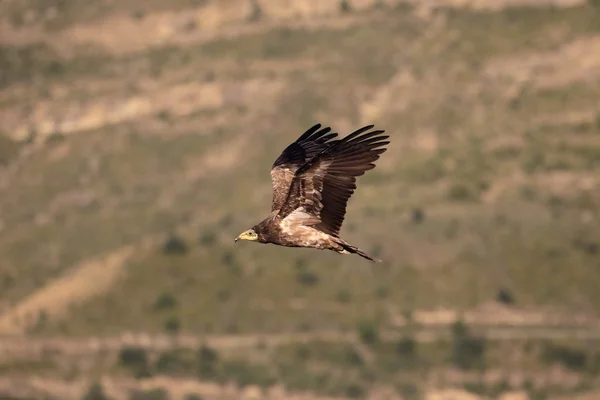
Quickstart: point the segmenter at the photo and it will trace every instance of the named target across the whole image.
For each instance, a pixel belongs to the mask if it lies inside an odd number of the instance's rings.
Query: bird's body
[[[308,130],[299,138],[285,149],[275,162],[271,170],[273,193],[271,213],[266,219],[238,236],[236,240],[240,239],[291,247],[305,247],[332,250],[342,254],[354,253],[373,261],[377,261],[356,247],[339,238],[338,234],[344,219],[348,200],[356,188],[356,177],[375,167],[373,163],[386,149],[382,147],[388,144],[387,137],[380,134],[384,131],[367,132],[374,126],[366,126],[341,139],[332,140],[338,135],[330,132],[330,128],[318,129],[322,126],[318,124]]]
[[[351,253],[348,249],[353,247],[338,237],[323,232],[309,225],[303,223],[307,214],[300,210],[298,213],[284,218],[275,215],[267,218],[253,228],[258,236],[258,241],[262,243],[270,243],[282,246],[291,247],[307,247],[319,249],[329,249],[344,254]]]

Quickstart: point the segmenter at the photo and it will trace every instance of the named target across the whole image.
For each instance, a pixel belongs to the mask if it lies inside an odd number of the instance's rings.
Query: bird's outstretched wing
[[[304,133],[294,142],[287,147],[275,161],[270,172],[272,180],[273,192],[271,212],[280,210],[286,199],[293,179],[297,170],[316,155],[329,146],[329,141],[337,136],[337,133],[330,133],[331,127],[325,127],[321,129],[321,124],[316,124],[309,129]]]
[[[288,196],[279,213],[279,217],[284,218],[293,213],[291,218],[300,220],[289,222],[311,225],[315,228],[331,235],[337,236],[344,220],[347,203],[356,188],[356,177],[375,167],[374,163],[386,149],[388,136],[380,135],[385,131],[379,130],[369,132],[374,126],[370,125],[362,128],[339,140],[332,141],[328,146],[316,154],[296,171]]]

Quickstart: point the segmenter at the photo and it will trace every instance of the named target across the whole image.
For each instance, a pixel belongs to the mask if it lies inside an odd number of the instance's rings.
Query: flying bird
[[[337,139],[337,133],[332,133],[330,127],[321,128],[321,124],[315,124],[285,149],[272,165],[271,174],[273,191],[271,213],[267,218],[250,229],[241,233],[234,241],[245,240],[291,247],[303,247],[332,250],[342,254],[357,254],[376,263],[380,261],[342,239],[338,235],[345,217],[347,203],[356,188],[356,178],[375,167],[374,163],[386,149],[388,136],[382,135],[383,130],[370,131],[375,125],[369,125],[361,128],[341,139]]]

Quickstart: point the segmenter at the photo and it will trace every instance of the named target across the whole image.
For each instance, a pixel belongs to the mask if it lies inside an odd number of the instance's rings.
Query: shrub
[[[586,238],[579,235],[573,239],[571,243],[573,247],[581,251],[590,255],[594,255],[598,253],[600,248],[599,244],[587,238]]]
[[[319,278],[317,274],[313,272],[309,271],[302,270],[298,272],[297,271],[296,278],[297,280],[301,285],[306,286],[312,286],[316,285],[319,281]]]
[[[415,224],[419,224],[424,221],[425,217],[425,214],[423,209],[419,208],[416,208],[412,210],[411,218],[413,223]]]
[[[135,20],[142,20],[144,19],[146,15],[144,10],[136,10],[131,13],[131,18]]]
[[[48,145],[53,145],[61,143],[65,141],[67,137],[63,134],[59,132],[55,132],[45,137],[47,138],[44,139],[44,143]]]
[[[119,363],[124,366],[129,367],[133,366],[147,363],[147,354],[145,349],[136,347],[125,347],[120,350],[119,356]]]
[[[163,243],[163,252],[168,255],[185,255],[188,251],[188,246],[184,239],[176,235],[172,235]]]
[[[362,321],[358,326],[358,331],[359,339],[364,343],[370,345],[377,343],[379,340],[379,335],[378,326],[374,322],[368,321]]]
[[[515,299],[512,293],[509,289],[503,288],[501,289],[500,289],[496,297],[497,301],[503,304],[508,305],[512,305],[515,303]]]
[[[412,336],[407,336],[402,338],[397,342],[396,347],[396,351],[399,356],[403,358],[409,358],[411,359],[415,357],[416,353],[416,342]]]
[[[336,296],[336,300],[341,303],[348,303],[351,299],[351,295],[349,291],[345,289],[341,289],[337,294]]]
[[[477,367],[483,367],[485,350],[485,343],[483,338],[476,338],[471,336],[465,324],[458,320],[452,327],[452,337],[451,360],[453,364],[462,369],[469,369]]]
[[[351,6],[348,0],[340,0],[339,5],[340,12],[345,13],[351,12],[352,10]]]
[[[38,332],[42,330],[46,325],[49,319],[48,314],[45,309],[40,309],[35,317],[35,324],[28,329],[32,332]]]
[[[154,365],[154,369],[157,373],[167,375],[181,374],[188,373],[193,369],[193,365],[190,360],[185,358],[184,354],[175,350],[169,350],[171,351],[166,351],[160,354],[156,361]]]
[[[219,359],[217,351],[204,345],[198,350],[197,357],[197,371],[199,376],[203,378],[212,378],[216,376]]]
[[[294,268],[298,271],[302,271],[306,269],[307,263],[306,259],[302,258],[299,258],[295,260]]]
[[[467,201],[475,199],[475,195],[469,187],[464,184],[460,183],[455,183],[449,187],[447,196],[450,200],[455,201]]]
[[[171,115],[169,111],[165,110],[160,110],[156,115],[158,119],[164,122],[169,122],[171,119]]]
[[[567,368],[576,371],[582,371],[587,367],[588,356],[584,350],[567,347],[559,345],[549,344],[544,347],[541,357],[547,363],[557,363],[561,364]]]
[[[366,393],[365,394],[365,389],[362,385],[355,383],[351,383],[346,386],[344,395],[350,398],[364,398]]]
[[[276,381],[276,380],[265,366],[261,365],[255,365],[242,361],[229,361],[222,364],[222,374],[225,379],[234,381],[238,386],[242,387],[250,385],[256,385],[262,387],[267,387],[273,385]]]
[[[167,292],[162,292],[156,299],[154,303],[153,308],[158,311],[163,310],[169,310],[175,308],[177,305],[177,301],[174,295]]]
[[[168,392],[162,388],[152,389],[147,391],[137,390],[133,391],[130,396],[130,400],[168,400],[169,396]]]
[[[165,320],[164,325],[164,329],[167,333],[174,334],[178,333],[180,330],[181,324],[179,318],[176,316],[170,316]]]
[[[82,396],[82,400],[107,400],[109,399],[104,392],[103,386],[98,382],[96,382],[91,385],[86,393]]]
[[[310,347],[305,344],[301,343],[297,343],[295,347],[295,357],[299,360],[303,360],[301,361],[307,360],[309,359],[311,355],[311,351]]]
[[[204,400],[204,399],[201,395],[193,393],[189,393],[191,394],[187,394],[184,398],[184,400]]]
[[[313,326],[310,322],[304,321],[300,321],[296,326],[296,330],[299,332],[308,332],[312,331],[313,327]]]
[[[248,21],[251,22],[256,22],[261,20],[263,16],[263,11],[260,5],[257,0],[253,0],[251,3],[252,8],[248,16]]]
[[[145,377],[150,376],[150,371],[148,365],[148,359],[146,350],[142,348],[136,347],[123,347],[119,353],[119,364],[124,367],[132,371],[135,377]]]
[[[342,361],[348,365],[357,366],[363,365],[363,360],[361,356],[356,350],[353,346],[348,346],[343,350],[342,357],[343,357]]]

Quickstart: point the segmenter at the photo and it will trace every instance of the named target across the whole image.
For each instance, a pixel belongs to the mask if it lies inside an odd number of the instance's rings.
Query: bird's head
[[[251,228],[239,234],[235,241],[236,243],[238,240],[257,241],[258,241],[258,235],[255,229]]]

